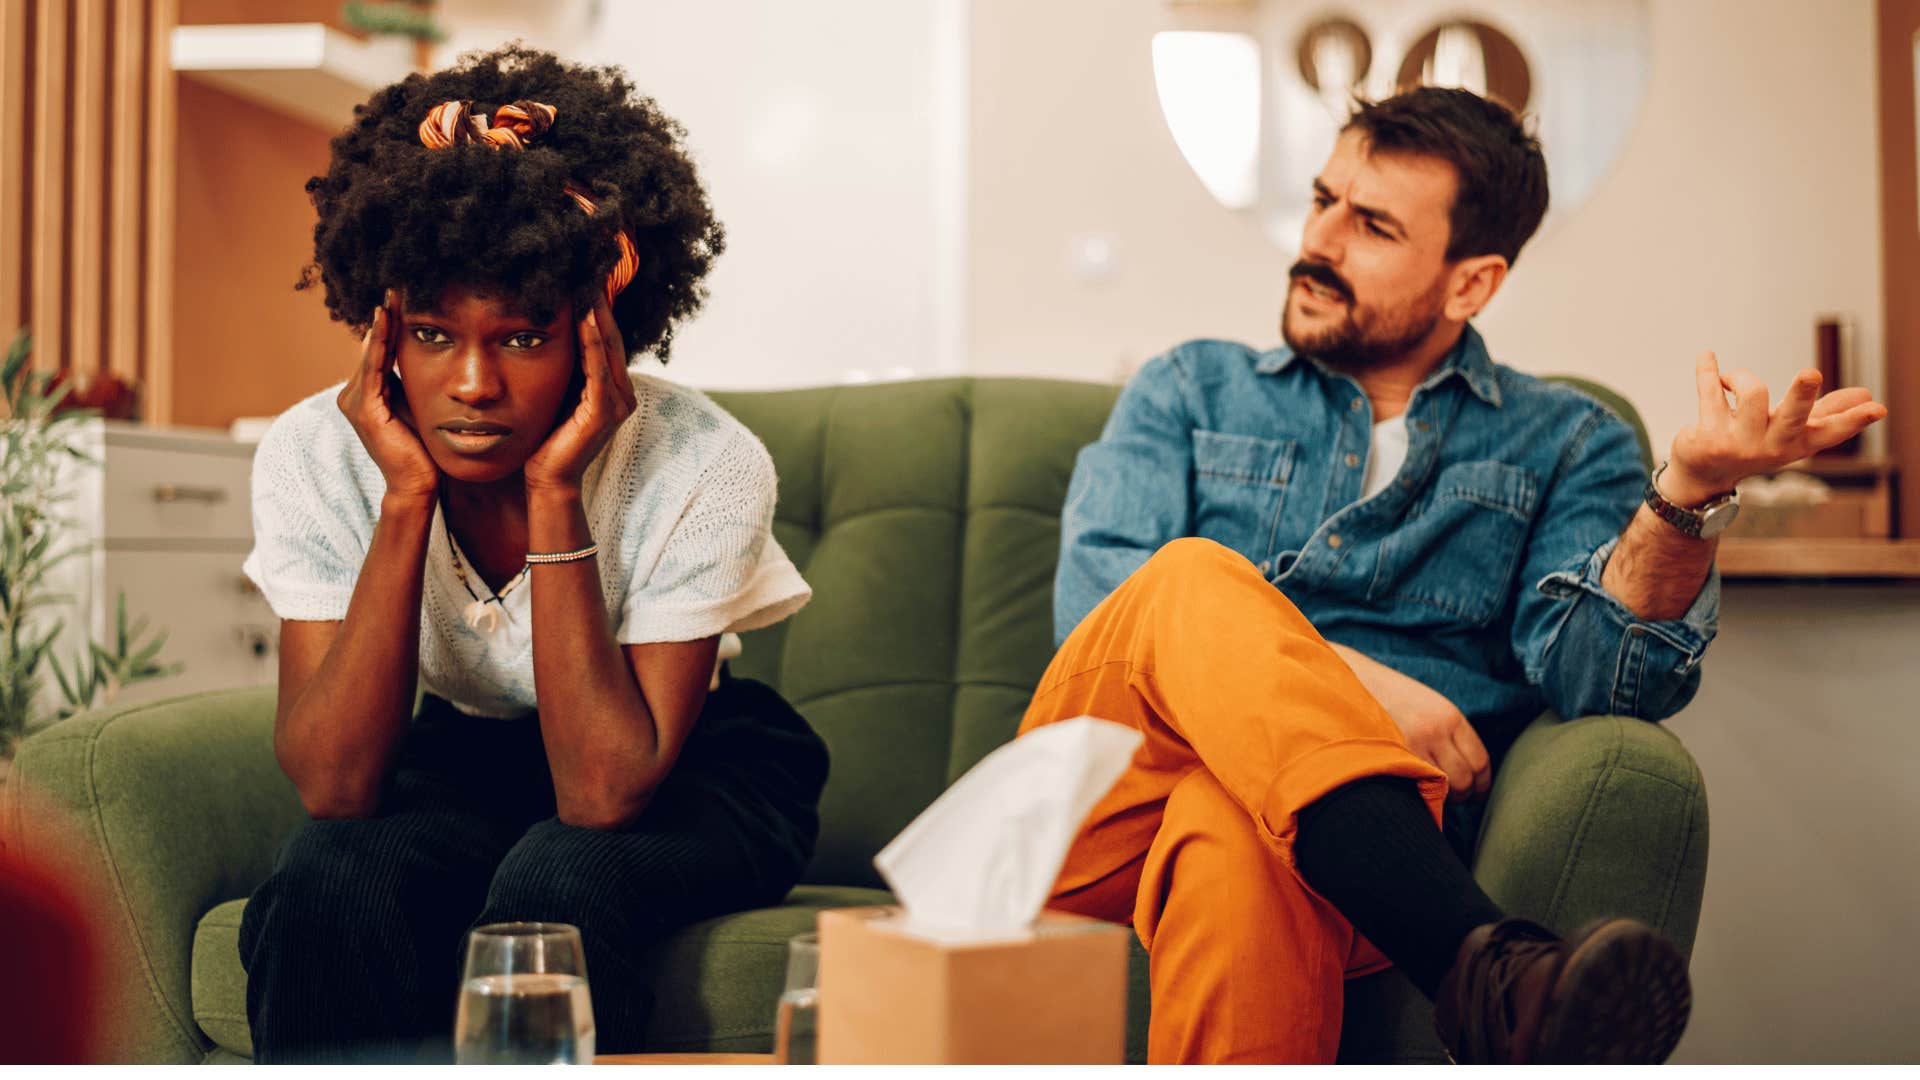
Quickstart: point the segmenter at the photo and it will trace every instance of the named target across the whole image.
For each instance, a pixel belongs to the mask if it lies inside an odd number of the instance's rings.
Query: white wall
[[[439,56],[517,36],[582,61],[619,63],[685,125],[732,246],[711,277],[713,299],[679,342],[674,377],[705,386],[774,386],[953,371],[1119,380],[1154,353],[1190,336],[1215,335],[1271,346],[1286,253],[1265,242],[1256,219],[1219,208],[1183,163],[1159,114],[1148,51],[1153,32],[1174,25],[1163,0],[847,0],[807,6],[761,0],[683,3],[564,0],[544,9],[500,0],[446,0],[440,7],[455,36]],[[1614,385],[1638,405],[1660,447],[1693,415],[1690,363],[1707,346],[1779,386],[1812,357],[1812,322],[1822,312],[1853,314],[1866,381],[1877,387],[1882,344],[1872,0],[1650,0],[1654,62],[1640,119],[1613,171],[1579,210],[1548,223],[1480,323],[1499,359],[1528,371],[1580,373]],[[1090,244],[1111,253],[1108,265],[1085,266],[1077,253]]]
[[[1777,387],[1813,359],[1812,326],[1818,312],[1851,312],[1858,321],[1860,354],[1877,371],[1882,335],[1872,0],[1651,0],[1654,61],[1641,118],[1613,172],[1582,207],[1536,238],[1481,323],[1497,359],[1528,371],[1580,373],[1609,383],[1635,402],[1662,448],[1694,412],[1690,366],[1700,348],[1715,347],[1725,364],[1748,366]],[[1216,206],[1180,158],[1158,112],[1148,51],[1153,32],[1172,25],[1162,0],[975,0],[971,331],[975,371],[1111,379],[1186,337],[1221,336],[1272,346],[1286,254],[1264,243],[1257,221]],[[1070,256],[1078,238],[1109,238],[1118,259],[1109,278],[1077,279]]]
[[[730,246],[710,278],[711,300],[677,340],[670,375],[703,387],[788,386],[840,381],[863,372],[879,377],[950,372],[961,367],[962,170],[966,34],[961,0],[838,0],[825,4],[795,4],[774,0],[703,0],[699,3],[562,0],[545,6],[486,0],[443,0],[438,10],[454,37],[435,55],[439,65],[466,48],[491,47],[515,37],[579,62],[622,65],[639,88],[682,124]]]
[[[1699,349],[1714,347],[1723,363],[1751,367],[1777,391],[1799,367],[1813,364],[1813,326],[1817,313],[1850,311],[1857,319],[1859,355],[1878,373],[1883,346],[1874,5],[1870,0],[1655,0],[1655,62],[1641,123],[1611,181],[1603,183],[1588,206],[1532,245],[1482,325],[1501,357],[1531,371],[1569,370],[1612,382],[1640,408],[1661,449],[1696,414],[1690,367]]]

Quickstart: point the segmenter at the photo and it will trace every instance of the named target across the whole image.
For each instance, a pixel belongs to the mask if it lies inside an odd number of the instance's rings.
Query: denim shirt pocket
[[[1513,594],[1512,580],[1520,561],[1539,497],[1536,475],[1527,469],[1495,461],[1457,463],[1443,468],[1399,525],[1383,539],[1368,599],[1374,602],[1418,604],[1475,626],[1485,626],[1499,616]]]
[[[1194,489],[1195,493],[1194,519],[1197,533],[1227,544],[1254,560],[1268,557],[1277,534],[1283,500],[1293,469],[1296,445],[1294,441],[1197,429],[1193,430]]]

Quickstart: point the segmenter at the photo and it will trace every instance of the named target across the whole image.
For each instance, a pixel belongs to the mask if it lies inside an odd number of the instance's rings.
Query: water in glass
[[[815,1064],[817,1054],[818,990],[814,988],[785,991],[779,999],[776,1026],[776,1057],[782,1064]]]
[[[583,950],[577,928],[559,923],[510,923],[479,927],[469,936],[466,969],[457,1006],[455,1024],[455,1057],[458,1064],[591,1064],[595,1050],[595,1030]]]
[[[790,938],[785,986],[777,1006],[775,1037],[776,1060],[782,1064],[814,1064],[817,1059],[818,986],[819,944],[817,934],[809,933]]]
[[[456,1061],[460,1064],[588,1064],[594,1056],[595,1032],[586,979],[572,975],[531,973],[514,975],[488,975],[469,979],[463,984],[456,1017]]]

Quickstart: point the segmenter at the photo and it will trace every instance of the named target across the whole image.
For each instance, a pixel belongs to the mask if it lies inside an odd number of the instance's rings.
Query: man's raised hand
[[[1821,395],[1821,374],[1811,369],[1800,370],[1777,405],[1771,404],[1767,385],[1745,368],[1722,372],[1713,351],[1702,352],[1695,366],[1700,419],[1676,435],[1661,486],[1663,496],[1680,507],[1695,507],[1732,491],[1741,479],[1766,474],[1850,439],[1887,415],[1887,409],[1862,388],[1845,388]]]

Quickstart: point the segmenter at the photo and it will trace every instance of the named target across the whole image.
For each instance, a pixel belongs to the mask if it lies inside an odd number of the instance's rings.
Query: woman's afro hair
[[[624,224],[638,252],[634,280],[613,300],[612,311],[630,355],[650,349],[666,360],[675,325],[697,311],[707,296],[701,281],[724,248],[724,234],[681,142],[686,132],[634,89],[618,68],[574,65],[516,42],[489,52],[463,53],[454,67],[429,74],[414,74],[373,94],[346,130],[332,140],[329,169],[305,185],[318,213],[314,258],[297,287],[311,288],[317,270],[332,317],[363,333],[389,286],[403,290],[409,310],[429,309],[449,284],[504,298],[541,324],[553,320],[567,304],[582,314],[599,298],[619,253],[613,227]],[[555,107],[553,126],[518,151],[469,142],[433,151],[422,144],[417,129],[430,110],[445,101],[468,101],[481,116],[525,98]],[[589,216],[562,190],[570,184],[590,197],[597,211]]]

